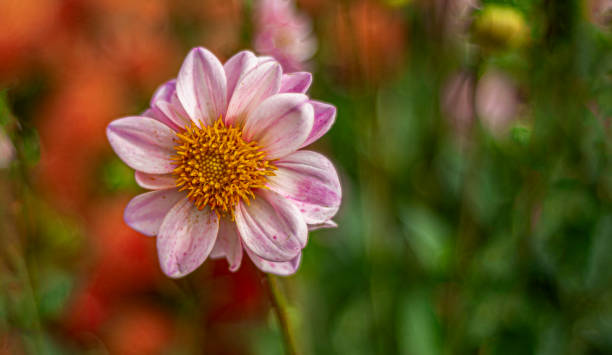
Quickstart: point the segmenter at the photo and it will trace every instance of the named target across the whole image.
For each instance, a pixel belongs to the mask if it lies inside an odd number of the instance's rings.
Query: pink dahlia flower
[[[313,56],[316,50],[317,44],[316,40],[312,33],[311,23],[307,17],[296,12],[294,5],[290,0],[260,0],[255,13],[255,24],[257,32],[254,42],[254,47],[259,53],[272,56],[281,64],[287,73],[304,69],[305,62]]]
[[[232,271],[239,269],[244,251],[262,271],[283,275],[293,274],[299,266],[302,249],[306,246],[308,230],[336,225],[331,219],[338,211],[341,199],[341,189],[337,173],[331,162],[321,154],[302,149],[324,135],[334,122],[336,111],[334,106],[309,99],[305,94],[313,79],[308,72],[284,74],[279,63],[270,57],[257,57],[249,51],[240,52],[223,64],[205,48],[195,48],[187,56],[176,79],[163,84],[153,95],[150,108],[141,116],[126,117],[111,122],[107,128],[107,135],[111,145],[120,158],[135,171],[135,179],[139,185],[152,191],[141,194],[130,201],[124,213],[125,222],[134,229],[149,236],[157,236],[157,247],[162,271],[172,278],[182,277],[199,267],[207,258],[226,258]]]

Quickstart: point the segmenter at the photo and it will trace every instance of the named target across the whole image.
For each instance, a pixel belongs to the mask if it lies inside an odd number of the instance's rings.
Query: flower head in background
[[[111,122],[107,128],[107,135],[113,149],[125,163],[136,170],[135,177],[139,185],[152,191],[136,196],[128,205],[124,214],[127,225],[148,236],[157,235],[157,248],[162,270],[170,277],[181,277],[193,271],[209,257],[226,257],[232,271],[239,268],[244,250],[261,270],[282,275],[293,274],[298,267],[309,229],[336,226],[331,219],[338,211],[341,199],[341,190],[337,173],[331,162],[321,154],[301,149],[324,135],[334,122],[336,110],[332,105],[312,100],[306,94],[313,77],[307,72],[284,74],[280,64],[270,57],[257,57],[249,51],[240,52],[223,64],[205,48],[195,48],[187,56],[176,79],[163,84],[152,97],[150,109],[141,116],[126,117]]]
[[[476,111],[483,125],[496,137],[500,137],[507,133],[511,124],[517,117],[519,109],[519,95],[515,84],[512,79],[502,72],[497,70],[492,69],[487,71],[480,79],[476,87],[475,100],[475,105]]]
[[[590,21],[599,26],[603,28],[608,28],[608,29],[612,27],[612,0],[587,0],[586,3],[586,12]]]
[[[305,62],[313,56],[317,47],[317,43],[312,31],[310,20],[304,15],[297,13],[294,4],[289,0],[259,0],[255,15],[256,36],[254,42],[254,47],[259,53],[272,56],[281,64],[285,72],[291,72],[303,70],[305,66]]]
[[[4,169],[4,168],[8,167],[9,163],[14,159],[15,155],[15,149],[11,142],[9,138],[0,127],[0,169]]]

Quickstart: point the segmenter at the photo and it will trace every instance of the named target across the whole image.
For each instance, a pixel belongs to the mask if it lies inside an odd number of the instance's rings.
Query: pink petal
[[[338,175],[332,163],[324,156],[316,152],[300,150],[274,163],[278,168],[274,176],[269,177],[268,186],[274,191],[295,203],[303,215],[307,224],[318,224],[326,222],[336,214],[341,202],[341,188]]]
[[[150,106],[154,106],[156,102],[161,100],[165,101],[169,101],[176,91],[176,79],[172,79],[163,84],[158,87],[152,97],[150,102]]]
[[[257,61],[258,65],[260,65],[264,63],[271,62],[277,62],[277,61],[274,57],[270,56],[259,56],[258,58],[257,56]]]
[[[322,136],[330,129],[333,124],[335,120],[336,114],[336,108],[332,105],[325,103],[312,100],[310,102],[314,109],[314,122],[313,127],[307,139],[302,145],[302,147],[306,146],[312,143],[317,140]]]
[[[170,174],[149,174],[138,171],[135,171],[135,180],[138,185],[143,188],[151,190],[161,190],[168,189],[176,187],[176,180],[174,176]]]
[[[271,261],[288,261],[294,258],[306,244],[307,236],[307,227],[297,207],[283,197],[274,192],[266,190],[256,190],[257,196],[249,205],[240,202],[236,209],[236,224],[243,243],[257,255]]]
[[[182,131],[184,127],[190,124],[191,120],[183,108],[176,93],[176,80],[171,80],[162,85],[157,89],[152,98],[150,104],[151,108],[148,109],[141,115],[153,118],[167,125],[176,131]]]
[[[160,120],[176,131],[183,131],[187,126],[191,125],[192,122],[179,100],[177,94],[174,94],[169,101],[159,100],[151,107],[156,116],[160,118]]]
[[[243,253],[240,238],[236,227],[236,223],[223,218],[220,222],[218,237],[214,247],[210,255],[211,258],[218,258],[225,257],[228,262],[230,271],[234,272],[239,269],[241,262]]]
[[[127,225],[139,232],[149,236],[157,235],[159,228],[168,212],[180,199],[185,197],[185,193],[179,192],[174,189],[169,190],[165,190],[146,192],[135,197],[127,204],[124,214],[124,219]]]
[[[157,239],[157,248],[162,271],[170,277],[175,278],[182,277],[192,272],[204,262],[209,255],[216,241],[219,228],[219,221],[217,215],[208,208],[200,210],[188,199],[184,198],[175,204],[169,212],[161,225]]]
[[[238,82],[231,98],[228,106],[226,123],[236,126],[242,124],[249,113],[255,109],[262,101],[279,92],[282,74],[282,70],[280,66],[277,62],[266,59],[258,58],[258,65],[242,75]]]
[[[281,262],[270,261],[260,257],[245,247],[247,253],[252,261],[261,271],[278,275],[283,276],[287,276],[295,273],[300,265],[302,253],[301,252],[295,257],[291,261]]]
[[[257,65],[258,60],[256,56],[250,51],[241,51],[235,55],[230,58],[224,65],[224,70],[226,75],[227,81],[227,97],[231,98],[239,79],[243,74],[251,69]]]
[[[293,72],[295,73],[284,74],[282,76],[280,92],[282,93],[287,92],[301,93],[305,93],[309,89],[312,82],[312,75],[308,72]]]
[[[184,62],[180,70],[177,81],[177,91],[178,97],[185,110],[193,121],[197,123],[201,122],[210,125],[225,113],[227,102],[227,86],[225,74],[222,64],[219,61],[210,51],[201,47],[198,47],[191,50]]]
[[[106,132],[110,144],[118,156],[129,166],[134,169],[148,173],[159,174],[169,173],[175,168],[170,157],[175,153],[173,140],[175,133],[167,126],[149,117],[135,116],[131,116],[112,121],[107,127]]]
[[[158,109],[156,108],[150,108],[146,110],[141,114],[141,115],[145,117],[151,118],[156,120],[171,128],[172,130],[177,131],[178,131],[178,126]]]
[[[313,231],[321,229],[337,228],[338,227],[337,223],[331,220],[318,224],[314,224],[308,225],[308,229],[309,231]]]
[[[249,115],[243,131],[243,137],[248,141],[254,140],[266,150],[268,159],[273,159],[282,157],[293,152],[299,148],[308,136],[312,128],[314,115],[312,106],[308,103],[308,99],[306,95],[293,93],[285,93],[275,95],[267,99],[254,111]]]

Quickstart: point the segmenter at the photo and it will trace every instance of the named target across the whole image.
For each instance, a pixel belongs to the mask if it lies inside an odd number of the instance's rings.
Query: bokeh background
[[[611,32],[612,0],[298,0],[297,11],[311,22],[317,52],[301,66],[315,73],[311,96],[338,106],[336,125],[312,149],[325,153],[336,165],[343,184],[343,202],[336,229],[312,231],[299,273],[281,281],[304,354],[612,354],[612,37]],[[242,49],[251,48],[257,35],[256,0],[0,0],[0,354],[283,354],[282,339],[268,300],[263,278],[246,257],[239,272],[229,273],[225,260],[206,262],[196,273],[177,281],[164,277],[157,264],[154,241],[127,228],[121,216],[128,200],[141,191],[133,182],[133,172],[112,153],[103,130],[112,119],[144,111],[156,86],[175,76],[186,53],[193,46],[206,46],[223,60]]]

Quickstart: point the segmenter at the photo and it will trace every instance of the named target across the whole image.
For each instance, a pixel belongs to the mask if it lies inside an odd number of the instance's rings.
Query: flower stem
[[[266,277],[269,290],[269,294],[271,302],[278,319],[282,333],[285,348],[287,355],[298,355],[294,331],[289,318],[287,301],[279,286],[278,278],[272,274],[266,273]]]

